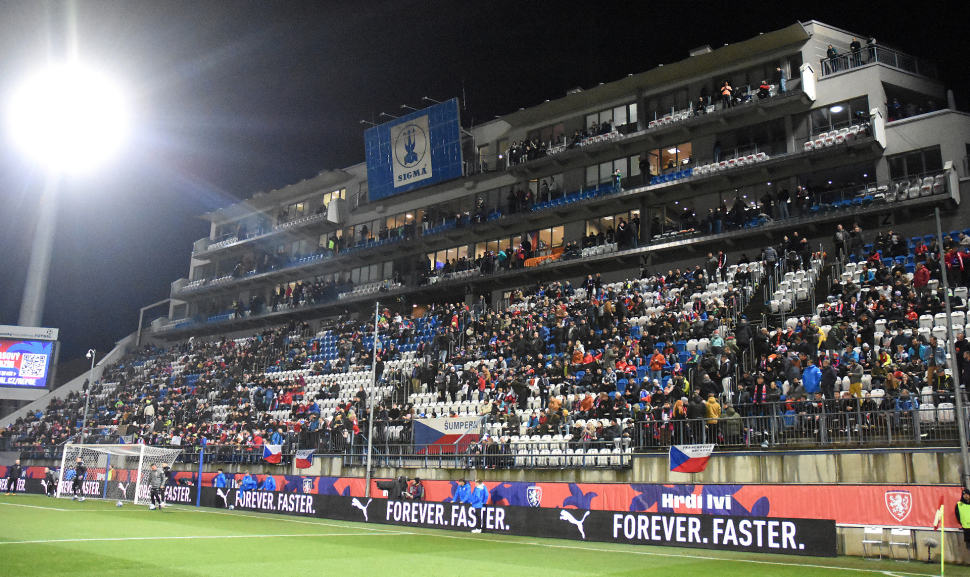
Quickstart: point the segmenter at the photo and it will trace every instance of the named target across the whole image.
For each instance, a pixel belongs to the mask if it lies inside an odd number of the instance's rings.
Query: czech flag
[[[678,445],[670,447],[669,456],[670,472],[695,473],[704,471],[712,453],[715,445],[713,444],[702,444],[698,445]]]
[[[307,450],[303,450],[297,451],[295,461],[296,468],[301,469],[306,469],[311,467],[313,458],[314,450],[311,449]]]
[[[281,445],[264,444],[263,458],[267,463],[278,464],[281,462]]]

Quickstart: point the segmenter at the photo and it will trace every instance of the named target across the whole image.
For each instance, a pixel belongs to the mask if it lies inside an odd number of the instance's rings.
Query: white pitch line
[[[403,533],[312,533],[310,534],[276,534],[254,535],[220,535],[174,536],[144,537],[89,538],[54,539],[46,540],[6,541],[0,541],[0,545],[39,544],[81,542],[141,541],[170,540],[205,539],[229,539],[252,538],[280,538],[303,537],[327,537],[350,536],[392,536]]]
[[[246,511],[237,511],[233,512],[201,509],[185,509],[184,506],[177,506],[175,510],[186,512],[193,512],[222,515],[233,516],[237,517],[241,516],[260,519],[284,522],[343,528],[353,528],[376,532],[390,532],[396,534],[405,534],[405,532],[392,529],[375,528],[367,527],[360,527],[361,523],[355,523],[351,525],[323,522],[317,522],[305,520],[288,518],[284,516],[264,516],[254,512]],[[409,533],[407,534],[419,535],[424,533]]]
[[[39,506],[22,504],[14,503],[0,502],[0,505],[33,508],[60,511],[73,511],[69,509],[64,509],[51,507]]]

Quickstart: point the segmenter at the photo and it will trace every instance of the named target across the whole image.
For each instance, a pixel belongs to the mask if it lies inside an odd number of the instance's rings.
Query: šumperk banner
[[[768,518],[832,519],[839,525],[875,525],[889,527],[932,528],[935,514],[941,500],[945,503],[946,527],[959,527],[952,506],[959,500],[961,488],[954,485],[783,485],[745,484],[689,485],[580,483],[488,482],[490,504],[519,507],[643,513],[667,513]],[[365,479],[353,477],[326,477],[272,474],[281,492],[352,497],[362,497],[365,493]],[[424,484],[427,502],[451,503],[457,486],[457,482],[426,480]],[[95,474],[89,469],[90,494],[98,494],[104,474]],[[24,478],[43,479],[43,467],[27,467]],[[230,487],[238,486],[243,477],[243,473],[225,473]],[[180,472],[173,476],[195,484],[196,473]],[[213,473],[202,473],[202,486],[212,487]],[[0,491],[6,487],[6,467],[0,466]],[[371,487],[371,495],[384,496],[378,488],[374,480]],[[257,481],[261,483],[267,475],[256,475]],[[116,477],[125,478],[124,473],[116,470]]]

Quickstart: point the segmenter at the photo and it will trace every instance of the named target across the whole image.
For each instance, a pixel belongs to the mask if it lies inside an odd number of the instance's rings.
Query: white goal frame
[[[182,452],[182,449],[156,447],[140,444],[85,444],[69,443],[64,446],[61,462],[61,468],[55,496],[59,498],[71,495],[70,490],[66,485],[67,472],[72,470],[77,457],[81,457],[88,469],[87,481],[103,481],[100,494],[93,494],[83,495],[87,497],[131,502],[136,505],[151,502],[147,486],[147,474],[151,466],[163,463],[173,464]],[[108,479],[108,474],[110,470],[123,471],[128,483],[122,483],[118,478]],[[123,467],[119,469],[112,468],[119,465]],[[95,479],[90,478],[93,470]]]

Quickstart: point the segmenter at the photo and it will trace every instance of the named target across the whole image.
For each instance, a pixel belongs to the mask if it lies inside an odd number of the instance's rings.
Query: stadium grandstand
[[[504,487],[569,484],[612,483],[628,487],[686,486],[679,509],[657,493],[655,508],[628,498],[611,510],[711,512],[686,502],[695,484],[834,485],[873,488],[889,512],[878,518],[838,518],[839,553],[868,554],[869,526],[904,529],[918,554],[933,524],[911,512],[939,485],[960,493],[961,384],[970,379],[970,343],[966,340],[970,255],[970,214],[960,198],[967,187],[970,116],[955,110],[931,63],[876,43],[853,48],[853,34],[813,20],[717,49],[698,48],[687,59],[518,111],[457,133],[458,176],[397,192],[373,180],[373,158],[206,214],[212,233],[195,243],[187,277],[172,283],[168,314],[144,327],[102,365],[86,404],[79,382],[57,391],[3,421],[0,445],[34,464],[57,462],[67,443],[138,444],[181,449],[176,476],[208,481],[218,466],[237,475],[266,466],[266,446],[277,447],[287,474],[344,478],[420,476],[429,480],[429,500],[450,500],[453,482],[474,468],[484,474],[494,503],[539,507],[543,492],[523,487],[522,498],[498,497]],[[695,474],[667,468],[672,447],[710,444],[726,463]],[[434,432],[440,420],[474,423],[463,435]],[[889,489],[912,494],[905,515],[890,503]],[[295,459],[311,450],[318,460],[304,473]],[[768,509],[744,502],[744,515],[768,516]],[[947,554],[966,561],[956,536]],[[943,235],[937,237],[934,211],[941,212]],[[778,492],[771,502],[791,517]]]

